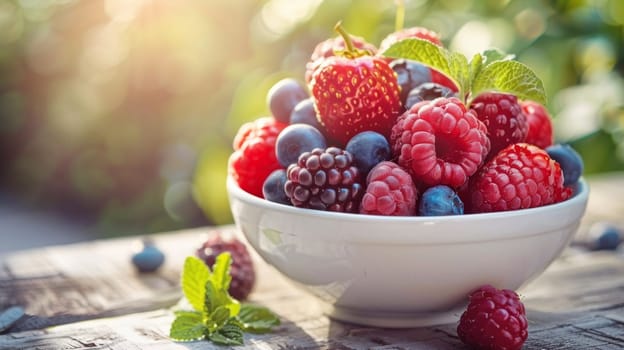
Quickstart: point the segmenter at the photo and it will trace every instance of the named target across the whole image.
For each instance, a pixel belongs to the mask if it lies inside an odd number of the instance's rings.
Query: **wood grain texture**
[[[21,252],[0,256],[0,311],[12,305],[23,306],[27,314],[0,336],[0,349],[108,349],[115,350],[138,349],[224,349],[207,342],[173,343],[166,337],[173,317],[172,310],[180,298],[179,275],[185,256],[192,254],[209,233],[217,231],[238,235],[232,226],[217,228],[204,228],[152,236],[154,241],[165,253],[167,258],[163,267],[154,274],[138,274],[129,261],[137,242],[137,238],[100,241]],[[529,337],[523,349],[624,349],[624,258],[622,253],[606,252],[592,252],[572,246],[537,279],[519,291],[528,310]],[[272,268],[254,256],[258,274],[258,283],[249,301],[267,306],[279,314],[283,322],[273,333],[262,335],[245,335],[245,345],[236,349],[463,349],[456,336],[454,324],[419,329],[385,329],[360,326],[334,321],[325,316],[313,298],[295,287]],[[582,239],[586,229],[596,220],[607,220],[624,225],[624,208],[619,204],[624,185],[624,176],[620,174],[591,180],[592,193],[586,217],[578,236]]]

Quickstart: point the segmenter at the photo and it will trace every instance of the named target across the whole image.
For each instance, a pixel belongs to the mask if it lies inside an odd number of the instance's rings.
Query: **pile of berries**
[[[391,34],[381,42],[379,50],[362,38],[349,35],[338,24],[336,29],[342,35],[319,43],[305,66],[305,85],[294,79],[283,79],[268,91],[267,102],[272,115],[243,125],[234,139],[234,151],[229,160],[228,173],[244,191],[274,202],[305,208],[375,215],[428,216],[515,210],[552,204],[569,199],[582,172],[582,160],[572,148],[554,144],[551,119],[544,105],[526,98],[519,87],[471,90],[477,83],[449,76],[429,65],[409,58],[384,56],[384,52],[408,41],[434,52],[444,49],[438,35],[432,31],[421,27],[408,28]],[[510,57],[501,54],[493,64],[491,55],[481,55],[482,62],[471,62],[469,66],[485,70]],[[474,77],[479,72],[472,72],[464,77]]]

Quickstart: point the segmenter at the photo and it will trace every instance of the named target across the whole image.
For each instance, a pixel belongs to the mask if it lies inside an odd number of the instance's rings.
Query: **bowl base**
[[[324,311],[330,318],[341,321],[362,325],[385,328],[414,328],[457,323],[465,307],[459,307],[445,311],[425,313],[389,312],[367,311],[341,307],[325,305]]]

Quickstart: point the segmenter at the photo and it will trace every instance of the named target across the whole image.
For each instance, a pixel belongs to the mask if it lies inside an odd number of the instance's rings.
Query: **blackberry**
[[[251,257],[245,245],[240,241],[233,237],[228,237],[224,238],[219,232],[210,236],[196,252],[196,256],[203,260],[208,266],[212,268],[219,254],[226,251],[231,253],[232,263],[230,269],[230,274],[232,278],[229,289],[230,295],[238,300],[245,300],[250,293],[255,283],[255,273]]]
[[[405,108],[409,109],[417,103],[424,101],[430,101],[440,97],[458,97],[450,88],[436,83],[431,82],[427,82],[420,85],[412,89],[407,96],[405,103]]]
[[[336,147],[330,147],[326,149],[317,148],[311,151],[302,153],[297,162],[289,166],[287,170],[287,180],[284,186],[286,194],[294,206],[298,207],[339,212],[348,212],[355,213],[359,211],[359,205],[363,192],[359,171],[353,164],[353,156],[348,152]]]

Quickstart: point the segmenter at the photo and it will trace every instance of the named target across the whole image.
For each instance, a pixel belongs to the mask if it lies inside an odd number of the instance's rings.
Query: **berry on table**
[[[368,174],[367,181],[367,188],[362,200],[359,213],[366,214],[396,216],[409,216],[414,215],[416,202],[418,198],[418,192],[410,175],[403,169],[395,163],[387,161],[383,161],[375,166]]]
[[[410,91],[424,83],[431,82],[432,80],[430,69],[424,65],[414,61],[403,59],[397,59],[392,61],[391,61],[389,65],[396,74],[398,84],[400,88],[400,95],[402,104],[405,105]]]
[[[563,185],[563,174],[558,163],[549,157],[546,152],[536,146],[523,143],[511,145],[502,150],[472,178],[469,185],[470,201],[469,205],[470,211],[474,213],[512,210],[536,207],[559,202],[568,198],[571,194],[571,190]]]
[[[286,170],[282,169],[277,169],[268,176],[264,182],[263,187],[263,195],[265,199],[274,202],[289,205],[291,205],[290,199],[286,195],[284,188],[285,183],[287,179],[286,174]]]
[[[545,149],[551,158],[558,162],[563,172],[564,180],[564,186],[570,186],[578,182],[579,179],[583,172],[583,161],[580,155],[570,146],[566,144],[557,144],[548,147]]]
[[[290,116],[290,124],[306,124],[311,126],[315,128],[320,131],[322,131],[322,126],[318,120],[316,116],[316,112],[314,108],[314,102],[312,98],[308,98],[298,103],[294,108]]]
[[[292,112],[296,105],[309,97],[307,92],[301,84],[292,78],[288,78],[281,80],[271,87],[267,95],[267,103],[274,118],[283,123],[288,123]]]
[[[154,243],[148,240],[143,240],[143,249],[139,252],[135,253],[132,257],[132,262],[139,272],[143,273],[147,273],[156,271],[164,262],[165,256],[161,250],[156,247]]]
[[[345,145],[351,137],[360,132],[369,130],[378,132],[385,136],[389,136],[390,130],[402,108],[399,95],[399,88],[393,71],[388,65],[385,60],[379,57],[369,56],[355,49],[348,36],[338,24],[336,29],[342,33],[347,45],[346,57],[335,56],[329,58],[315,71],[310,85],[319,120],[324,127],[328,138],[335,140],[341,145]]]
[[[269,117],[265,117],[245,124],[241,127],[235,137],[233,146],[235,151],[230,156],[228,163],[228,172],[241,188],[245,191],[254,195],[262,198],[262,187],[265,179],[271,172],[281,167],[276,157],[275,145],[278,134],[288,125]]]
[[[417,184],[422,183],[428,186],[443,184],[455,188],[462,186],[477,170],[484,160],[490,146],[486,133],[485,125],[478,120],[474,112],[466,109],[463,103],[457,98],[439,98],[432,101],[425,101],[415,105],[399,118],[392,131],[391,144],[398,164],[405,168],[412,176]]]
[[[591,225],[589,230],[588,237],[589,248],[596,250],[616,250],[622,242],[624,238],[624,232],[613,224],[605,222],[598,222]]]
[[[383,161],[391,159],[391,151],[390,146],[386,138],[382,135],[373,131],[364,131],[352,137],[346,145],[346,151],[352,154],[354,161],[362,176],[366,176],[373,167]]]
[[[404,104],[406,109],[410,108],[417,103],[424,101],[430,101],[440,97],[457,97],[456,93],[452,90],[446,86],[431,82],[427,82],[417,86],[409,91],[406,99]]]
[[[291,164],[296,162],[300,155],[305,152],[310,151],[316,148],[323,148],[327,147],[325,137],[315,128],[306,124],[293,124],[283,129],[276,139],[276,155],[279,162],[283,167],[287,167]]]
[[[238,300],[245,300],[253,288],[256,279],[253,263],[250,255],[245,245],[239,240],[232,236],[227,237],[218,232],[210,236],[196,251],[196,256],[202,260],[207,266],[212,267],[215,263],[217,256],[222,253],[227,251],[231,254],[232,262],[230,268],[230,274],[232,278],[229,289],[229,294]]]
[[[326,149],[315,149],[310,152],[303,153],[296,164],[291,164],[287,170],[287,180],[284,187],[286,194],[294,206],[322,210],[353,213],[358,212],[363,190],[358,169],[353,164],[353,158],[351,154],[337,147],[330,147]]]
[[[420,200],[418,214],[422,216],[433,216],[456,215],[460,215],[464,213],[464,206],[462,201],[455,190],[447,186],[442,185],[438,185],[429,188],[423,193]]]
[[[468,307],[461,316],[457,329],[457,334],[462,342],[472,348],[478,349],[503,350],[517,350],[521,349],[528,336],[528,325],[525,308],[515,291],[505,289],[499,290],[489,285],[485,285],[470,294]]]
[[[471,103],[470,108],[476,112],[478,119],[486,125],[491,144],[490,158],[494,157],[500,150],[511,144],[519,143],[525,141],[528,130],[528,125],[524,114],[518,102],[517,97],[513,95],[494,92],[480,94]]]
[[[526,118],[528,129],[525,143],[533,144],[544,149],[553,144],[553,129],[550,116],[544,106],[536,102],[526,100],[519,103]]]

